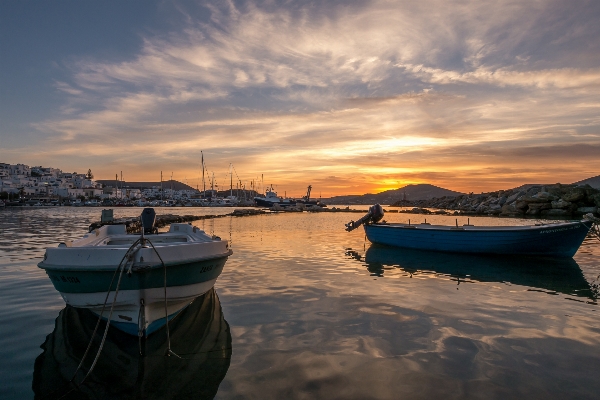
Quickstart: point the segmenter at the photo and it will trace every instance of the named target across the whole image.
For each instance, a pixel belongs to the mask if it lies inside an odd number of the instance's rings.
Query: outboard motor
[[[368,213],[357,221],[350,221],[346,226],[346,231],[350,232],[351,231],[357,228],[364,223],[374,223],[378,222],[383,218],[384,214],[384,210],[379,204],[375,204],[369,208]]]
[[[372,223],[376,223],[380,221],[384,216],[384,211],[381,205],[380,204],[376,204],[371,207],[370,207],[369,211],[372,215],[371,217],[371,221]]]
[[[143,231],[143,233],[148,234],[156,233],[155,223],[156,219],[156,214],[153,208],[144,208],[140,217],[141,222]]]

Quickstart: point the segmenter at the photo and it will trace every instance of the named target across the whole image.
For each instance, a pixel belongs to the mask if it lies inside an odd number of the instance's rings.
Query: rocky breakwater
[[[469,215],[488,215],[512,217],[553,217],[570,218],[579,217],[588,213],[598,214],[600,207],[600,190],[595,189],[588,185],[581,186],[556,184],[554,185],[535,185],[525,189],[519,188],[479,194],[471,194],[454,197],[445,197],[411,202],[405,201],[400,201],[392,205],[403,207],[407,206],[453,210],[458,214]]]
[[[230,216],[231,217],[242,217],[266,214],[266,212],[262,210],[252,209],[235,209],[232,213],[215,215],[184,215],[182,216],[170,214],[156,215],[155,226],[158,228],[164,227],[173,223],[182,223],[200,220],[221,218]],[[93,222],[89,227],[90,232],[105,225],[125,225],[128,233],[135,233],[140,232],[141,228],[140,216],[128,217],[116,219],[105,222]]]

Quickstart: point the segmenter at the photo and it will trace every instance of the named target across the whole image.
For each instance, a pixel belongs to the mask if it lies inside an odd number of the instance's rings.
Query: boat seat
[[[108,235],[127,234],[126,227],[127,226],[123,224],[120,224],[116,225],[106,225],[106,234]]]

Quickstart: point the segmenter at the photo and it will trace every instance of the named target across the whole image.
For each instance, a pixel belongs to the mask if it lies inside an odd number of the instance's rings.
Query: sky
[[[526,183],[570,183],[600,174],[600,2],[551,0],[513,1],[422,0],[392,1],[159,1],[45,2],[8,0],[0,2],[0,162],[47,166],[81,174],[90,168],[97,179],[112,179],[122,172],[125,181],[157,181],[162,177],[201,187],[201,156],[219,188],[229,188],[230,175],[249,189],[252,181],[272,186],[281,194],[301,196],[309,184],[322,197],[380,192],[410,184],[427,183],[462,192],[482,192],[511,188]]]

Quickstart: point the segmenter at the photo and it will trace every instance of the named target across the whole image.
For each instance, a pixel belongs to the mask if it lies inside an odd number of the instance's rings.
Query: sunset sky
[[[245,185],[263,175],[265,184],[273,184],[281,194],[301,195],[309,184],[324,197],[381,191],[415,183],[429,183],[454,190],[478,192],[510,188],[526,183],[569,183],[600,174],[600,1],[459,1],[437,0],[393,1],[131,1],[0,2],[0,162],[56,167],[69,172],[86,172],[90,167],[97,178],[111,179],[122,170],[125,181],[159,181],[160,173],[196,187],[201,176],[200,151],[220,187],[229,187],[229,163]]]

